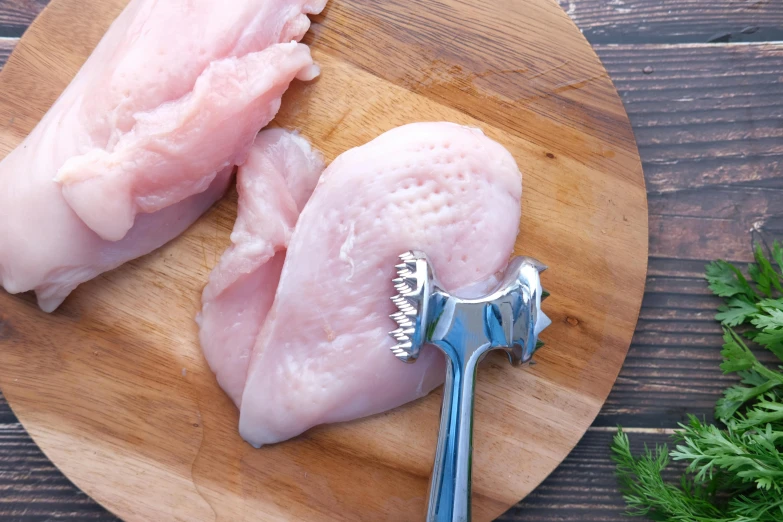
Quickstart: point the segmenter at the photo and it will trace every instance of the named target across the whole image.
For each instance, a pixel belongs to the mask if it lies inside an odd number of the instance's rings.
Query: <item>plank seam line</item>
[[[640,43],[636,44],[630,43],[597,43],[592,46],[597,50],[609,48],[633,48],[633,50],[649,48],[670,49],[699,48],[747,47],[783,46],[783,40],[772,40],[761,42],[748,42],[708,43],[700,42],[663,44],[661,43]]]
[[[624,426],[623,431],[629,433],[654,434],[669,435],[674,434],[676,430],[672,428],[634,427],[625,428]],[[607,433],[613,433],[617,431],[617,427],[608,427],[592,426],[586,431],[590,432]]]

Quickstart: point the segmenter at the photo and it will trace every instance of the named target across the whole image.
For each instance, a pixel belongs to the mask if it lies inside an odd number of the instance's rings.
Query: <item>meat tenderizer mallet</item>
[[[453,296],[441,288],[425,253],[410,250],[400,256],[401,263],[396,266],[398,277],[393,281],[398,292],[392,299],[399,311],[391,315],[400,327],[390,334],[398,344],[391,351],[401,360],[408,363],[415,362],[423,344],[433,343],[445,353],[447,364],[438,442],[430,488],[427,522],[468,522],[470,518],[472,432],[475,379],[478,363],[491,350],[500,349],[506,352],[512,365],[519,365],[529,361],[539,346],[538,334],[552,322],[540,310],[542,299],[549,295],[541,286],[539,273],[547,268],[535,259],[517,256],[510,262],[502,279],[495,289],[483,297],[468,299]]]

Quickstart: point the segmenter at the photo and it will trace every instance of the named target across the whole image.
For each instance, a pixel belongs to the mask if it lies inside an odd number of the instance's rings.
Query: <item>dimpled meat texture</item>
[[[231,237],[232,245],[228,248],[211,274],[202,296],[202,310],[197,319],[202,350],[220,385],[238,406],[240,401],[252,349],[260,329],[272,304],[285,257],[285,252],[300,212],[313,190],[325,166],[321,154],[313,150],[305,139],[295,134],[277,128],[260,132],[245,164],[237,171],[238,215]]]
[[[233,166],[244,162],[258,130],[272,120],[280,105],[280,98],[292,79],[312,79],[318,72],[305,45],[296,43],[309,28],[308,14],[322,11],[326,0],[235,0],[227,10],[225,3],[212,0],[132,0],[108,31],[79,73],[29,136],[0,163],[0,284],[11,293],[35,290],[42,310],[53,311],[78,284],[153,250],[180,234],[225,192]]]
[[[344,153],[327,168],[298,221],[288,249],[275,300],[255,343],[244,389],[240,411],[240,435],[255,446],[279,442],[295,436],[316,425],[349,420],[385,411],[426,395],[444,380],[444,359],[435,347],[426,346],[415,366],[401,363],[392,355],[389,331],[397,327],[388,316],[397,310],[389,299],[395,293],[392,283],[399,254],[412,248],[427,252],[446,290],[470,287],[504,269],[513,250],[520,216],[521,175],[511,153],[478,130],[447,123],[418,123],[394,129],[363,146]]]

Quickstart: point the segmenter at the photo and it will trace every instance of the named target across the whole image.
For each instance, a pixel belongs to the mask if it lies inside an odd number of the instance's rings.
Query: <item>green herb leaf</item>
[[[754,250],[754,257],[757,263],[749,265],[748,272],[751,278],[754,282],[761,293],[768,297],[772,295],[773,288],[781,292],[780,277],[764,254],[762,247],[759,243]]]
[[[749,302],[743,297],[730,299],[727,304],[718,308],[719,313],[714,317],[725,326],[732,327],[738,326],[750,320],[758,313],[758,309],[756,305]]]
[[[779,298],[777,299],[764,299],[760,300],[757,304],[760,310],[768,313],[773,310],[783,311],[783,299]]]
[[[753,338],[755,342],[763,345],[775,354],[779,359],[783,360],[783,310],[780,310],[778,301],[764,300],[759,305],[763,312],[754,317],[751,322],[759,331]]]
[[[730,425],[726,431],[715,426],[702,423],[695,416],[690,416],[688,425],[680,424],[681,429],[675,436],[675,440],[682,442],[671,453],[671,459],[689,461],[688,470],[695,473],[695,482],[705,484],[719,471],[728,472],[742,483],[753,482],[759,489],[773,489],[780,492],[783,487],[783,456],[775,447],[776,433],[770,430],[759,433],[745,433],[739,425]]]
[[[772,256],[778,266],[778,269],[783,273],[783,249],[780,243],[776,240],[773,244],[772,252]]]
[[[783,520],[783,496],[764,490],[756,490],[743,495],[738,495],[729,501],[729,511],[734,515],[733,522],[746,522],[779,521]]]
[[[723,297],[731,297],[739,295],[745,296],[748,300],[753,300],[757,299],[757,295],[739,269],[724,261],[718,260],[708,265],[706,271],[706,278],[712,291],[717,295]]]
[[[725,422],[732,418],[739,409],[748,402],[768,392],[780,384],[774,381],[766,380],[763,383],[752,387],[740,386],[736,385],[729,388],[724,392],[724,397],[718,400],[715,409],[715,416],[722,421]]]
[[[741,430],[748,430],[762,426],[767,426],[771,428],[773,426],[778,426],[783,430],[783,403],[779,402],[775,394],[764,394],[762,399],[755,403],[752,408],[748,409],[745,415],[739,415],[732,425]],[[783,441],[783,432],[781,432],[780,437]],[[783,466],[783,461],[780,465]]]
[[[729,373],[752,369],[757,361],[756,357],[752,353],[747,346],[737,334],[732,329],[724,329],[724,344],[721,353],[725,361],[720,366],[724,373]]]

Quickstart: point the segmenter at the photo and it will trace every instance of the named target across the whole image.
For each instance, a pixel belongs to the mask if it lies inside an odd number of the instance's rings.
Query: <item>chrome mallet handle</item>
[[[447,357],[446,380],[444,386],[440,428],[430,488],[427,517],[427,522],[470,521],[472,440],[474,389],[477,365],[477,359],[467,361],[464,365],[452,362],[451,357]]]

